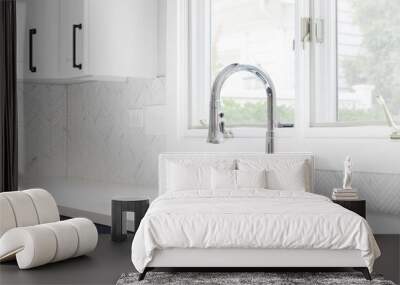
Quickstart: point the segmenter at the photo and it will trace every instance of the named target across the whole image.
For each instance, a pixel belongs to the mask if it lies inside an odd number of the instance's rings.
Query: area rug
[[[119,285],[140,285],[155,284],[160,285],[167,284],[174,285],[195,284],[230,285],[264,284],[269,285],[293,285],[304,284],[351,285],[365,284],[372,285],[396,285],[392,281],[384,280],[382,276],[378,275],[373,275],[373,281],[366,280],[361,273],[355,272],[322,272],[318,273],[304,272],[281,272],[277,273],[271,272],[242,272],[244,273],[236,272],[209,272],[148,272],[144,280],[138,282],[138,273],[132,273],[122,274],[116,284]]]

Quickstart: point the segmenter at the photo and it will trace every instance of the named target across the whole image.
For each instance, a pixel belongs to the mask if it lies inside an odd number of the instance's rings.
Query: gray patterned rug
[[[211,273],[205,272],[148,272],[144,280],[138,282],[138,273],[134,273],[122,274],[116,285],[137,285],[155,284],[159,285],[168,284],[174,285],[195,284],[230,285],[262,284],[273,285],[323,284],[334,285],[356,285],[360,284],[377,285],[395,285],[395,283],[383,279],[383,277],[378,275],[373,275],[373,281],[366,280],[361,273],[355,272],[322,272],[318,273],[304,272],[281,272],[277,273],[269,272],[242,272],[244,273],[220,272]]]

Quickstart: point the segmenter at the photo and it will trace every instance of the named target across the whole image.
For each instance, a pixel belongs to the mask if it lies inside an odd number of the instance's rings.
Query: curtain
[[[0,0],[0,133],[1,136],[0,141],[1,154],[0,161],[0,192],[7,191],[13,191],[18,190],[18,143],[17,120],[17,105],[16,82],[16,4],[15,0]]]

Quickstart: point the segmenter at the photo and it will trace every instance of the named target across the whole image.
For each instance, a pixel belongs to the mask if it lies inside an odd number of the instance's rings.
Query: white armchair
[[[0,262],[16,258],[18,265],[20,269],[26,269],[83,255],[95,249],[98,239],[98,235],[97,230],[93,222],[85,218],[77,218],[61,221],[59,219],[59,212],[55,201],[51,194],[45,190],[41,189],[30,189],[30,190],[0,193]]]

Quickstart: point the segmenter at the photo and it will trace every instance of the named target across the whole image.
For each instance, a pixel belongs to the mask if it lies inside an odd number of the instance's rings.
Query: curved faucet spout
[[[221,104],[221,95],[220,95],[222,87],[227,79],[233,74],[240,71],[247,71],[257,76],[264,84],[267,96],[267,124],[266,153],[273,153],[274,149],[274,139],[273,135],[274,123],[274,112],[275,88],[271,77],[265,72],[256,66],[234,63],[224,68],[217,76],[213,84],[211,93],[209,125],[207,142],[217,144],[223,142],[224,137],[223,128],[221,128],[221,118],[220,114]]]

